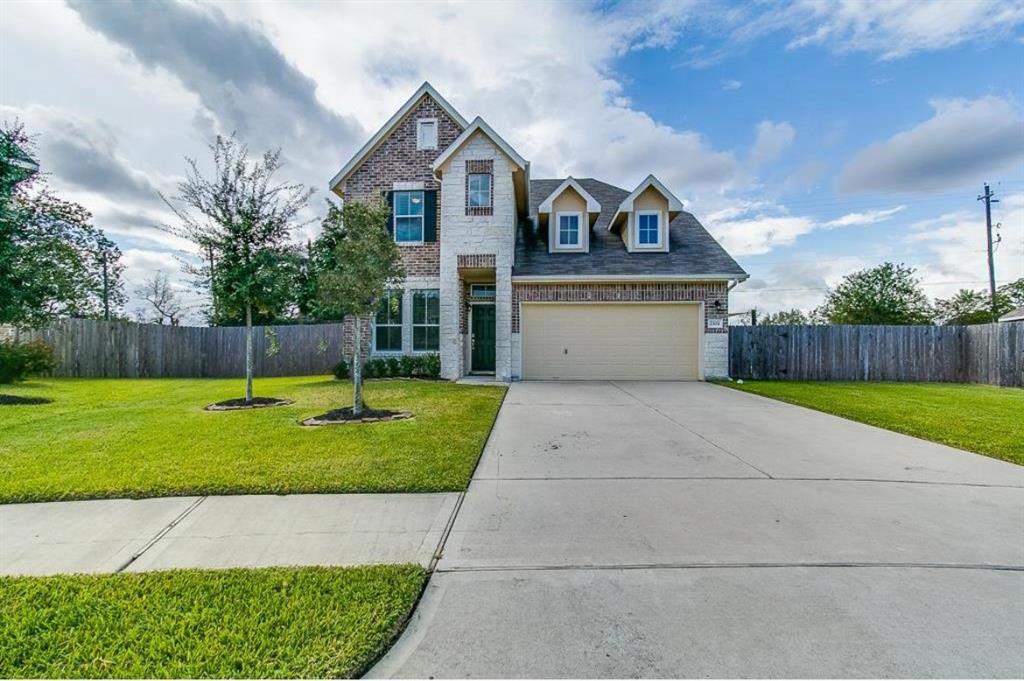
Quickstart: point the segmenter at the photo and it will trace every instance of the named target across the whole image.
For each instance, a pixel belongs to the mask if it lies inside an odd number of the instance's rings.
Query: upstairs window
[[[381,297],[375,319],[374,350],[378,352],[402,352],[402,292],[398,290],[389,290]]]
[[[637,245],[644,246],[656,247],[661,246],[660,213],[656,211],[642,211],[637,213]]]
[[[417,122],[417,150],[433,150],[437,148],[437,129],[438,125],[436,119],[419,119]]]
[[[581,213],[557,213],[557,246],[561,248],[581,247]]]
[[[486,208],[491,206],[491,174],[473,173],[468,176],[468,208]]]
[[[394,235],[397,243],[422,243],[424,239],[424,191],[396,191],[393,195],[394,221]]]
[[[439,350],[439,290],[435,289],[414,290],[413,297],[413,350],[417,352],[434,351]]]

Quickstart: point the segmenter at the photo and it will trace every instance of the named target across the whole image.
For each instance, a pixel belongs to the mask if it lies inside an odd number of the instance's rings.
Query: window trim
[[[386,289],[385,296],[390,297],[397,296],[399,302],[398,309],[398,323],[379,324],[378,321],[379,310],[373,314],[373,329],[371,347],[372,354],[402,354],[404,345],[404,291],[401,289]],[[377,331],[378,327],[395,328],[399,328],[399,346],[397,350],[393,349],[379,349],[377,342]]]
[[[425,190],[398,190],[392,192],[392,235],[395,242],[400,245],[421,245],[425,243],[425,223],[426,211]],[[399,217],[406,218],[418,217],[420,220],[420,238],[417,240],[399,240],[397,221]],[[402,214],[401,216],[397,211],[397,196],[400,194],[419,194],[422,207],[420,215]]]
[[[435,150],[438,148],[439,126],[437,118],[419,118],[416,122],[416,136],[417,150]],[[433,125],[434,135],[433,146],[426,146],[421,144],[422,135],[421,134],[421,128],[425,125]]]
[[[422,289],[412,289],[410,301],[412,308],[412,314],[410,315],[411,335],[411,352],[414,354],[427,354],[440,352],[441,339],[440,336],[440,289],[436,288],[424,288]],[[428,294],[433,292],[438,302],[438,318],[436,323],[416,323],[416,302],[419,294]],[[435,349],[416,349],[416,328],[430,328],[435,326],[438,331],[438,347]]]
[[[634,227],[634,247],[638,249],[659,249],[664,248],[663,212],[659,210],[637,210],[635,214]],[[641,243],[640,238],[640,220],[641,216],[651,216],[649,215],[657,216],[657,241],[654,243]]]
[[[478,172],[467,173],[467,209],[474,210],[493,208],[493,177],[492,173]],[[483,177],[487,179],[486,198],[486,202],[478,205],[473,205],[471,201],[471,197],[474,191],[479,192],[483,190],[472,190],[472,177]]]
[[[555,243],[555,250],[578,250],[584,248],[583,236],[583,213],[579,211],[559,211],[555,213],[555,227],[554,231]],[[572,217],[576,217],[577,221],[577,238],[576,243],[563,244],[561,241],[561,233],[560,224],[562,216]]]
[[[470,283],[470,298],[479,298],[483,300],[492,300],[496,299],[496,284],[492,283]],[[480,294],[476,293],[477,287],[489,287],[490,291],[489,294]]]

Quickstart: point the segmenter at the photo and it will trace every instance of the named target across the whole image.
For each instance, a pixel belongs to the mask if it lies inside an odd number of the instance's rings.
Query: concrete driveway
[[[412,677],[1024,677],[1024,468],[714,385],[695,383],[518,383],[511,388],[430,583],[407,631],[370,675]]]

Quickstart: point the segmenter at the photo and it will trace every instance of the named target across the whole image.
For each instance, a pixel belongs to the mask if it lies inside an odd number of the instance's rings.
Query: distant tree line
[[[754,318],[759,325],[855,324],[902,325],[927,324],[962,325],[990,323],[1002,315],[1024,304],[1024,277],[997,289],[995,311],[987,291],[962,289],[950,298],[936,300],[934,305],[930,302],[912,268],[906,265],[887,262],[878,266],[862,270],[846,276],[839,285],[829,290],[822,305],[807,314],[796,308]]]

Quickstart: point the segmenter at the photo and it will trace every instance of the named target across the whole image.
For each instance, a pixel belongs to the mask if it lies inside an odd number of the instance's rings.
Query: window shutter
[[[394,235],[394,204],[393,191],[385,191],[382,193],[386,204],[389,209],[386,227],[389,234]]]
[[[437,191],[424,191],[424,242],[437,242]]]

